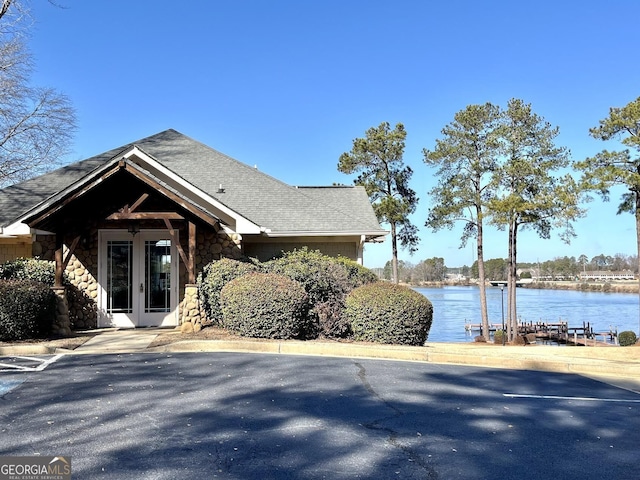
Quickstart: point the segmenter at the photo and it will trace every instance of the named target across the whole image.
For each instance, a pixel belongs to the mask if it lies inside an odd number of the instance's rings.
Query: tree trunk
[[[505,332],[509,341],[513,339],[512,323],[511,318],[511,286],[512,268],[511,268],[513,253],[513,229],[511,221],[508,227],[508,247],[507,270],[507,312],[506,327],[507,331]]]
[[[477,253],[479,285],[481,315],[482,333],[485,340],[489,341],[490,337],[489,332],[489,323],[487,311],[486,288],[484,263],[483,254],[483,235],[482,214],[478,213],[477,232]]]
[[[511,248],[509,268],[510,274],[510,289],[508,293],[509,299],[509,308],[512,325],[512,336],[511,340],[515,339],[518,333],[518,327],[517,306],[516,302],[517,286],[517,234],[518,224],[514,220],[511,235]]]
[[[517,230],[518,226],[516,221],[512,220],[509,225],[508,239],[509,243],[508,248],[507,277],[507,337],[509,341],[513,341],[518,332],[517,310],[516,303],[517,263]]]
[[[634,192],[635,198],[635,208],[636,230],[637,251],[638,265],[639,291],[638,296],[639,294],[638,326],[639,326],[638,334],[640,337],[640,192]]]
[[[396,233],[396,227],[395,223],[391,222],[391,229],[392,251],[392,282],[396,284],[400,283],[399,282],[398,273],[398,253]]]

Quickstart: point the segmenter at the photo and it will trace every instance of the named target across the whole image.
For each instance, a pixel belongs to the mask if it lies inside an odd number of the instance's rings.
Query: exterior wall
[[[0,239],[0,263],[17,259],[18,258],[28,258],[32,256],[32,247],[31,242],[23,241],[19,239]]]
[[[318,250],[325,255],[334,257],[343,256],[353,260],[358,260],[358,245],[354,240],[353,242],[320,240],[321,241],[306,240],[288,241],[285,239],[276,239],[276,241],[251,243],[245,240],[244,247],[244,252],[246,256],[256,258],[261,261],[267,261],[281,255],[282,251],[290,251],[307,247],[312,250]]]

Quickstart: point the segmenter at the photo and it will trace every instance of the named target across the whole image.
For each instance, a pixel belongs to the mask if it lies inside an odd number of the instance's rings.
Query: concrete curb
[[[137,346],[131,349],[113,347],[106,350],[83,348],[73,350],[36,344],[4,346],[0,347],[0,355],[7,356],[15,355],[88,354],[101,354],[209,352],[263,353],[289,355],[305,355],[423,362],[506,369],[543,371],[596,376],[624,378],[640,382],[640,362],[633,357],[626,361],[618,359],[592,358],[599,351],[579,346],[577,350],[549,350],[542,347],[509,347],[505,349],[492,346],[478,346],[470,344],[428,344],[424,347],[326,342],[234,340],[184,340],[156,347]]]
[[[21,355],[42,355],[55,354],[58,349],[55,347],[51,347],[43,345],[14,345],[10,346],[0,346],[0,355],[4,356]]]
[[[640,363],[601,359],[563,357],[557,358],[549,358],[532,352],[528,355],[523,355],[518,352],[507,352],[494,350],[491,355],[480,355],[474,350],[469,353],[460,352],[465,348],[456,348],[449,345],[438,347],[429,346],[425,347],[384,346],[349,344],[290,342],[224,341],[213,340],[205,341],[181,341],[162,346],[149,348],[147,352],[166,353],[191,352],[227,352],[260,353],[365,358],[450,364],[506,369],[548,371],[550,372],[637,378],[640,382]]]

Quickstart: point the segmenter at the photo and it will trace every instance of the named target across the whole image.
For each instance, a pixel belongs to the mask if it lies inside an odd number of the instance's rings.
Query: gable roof
[[[329,235],[357,234],[372,237],[385,235],[374,214],[363,187],[293,187],[213,149],[174,130],[170,129],[15,185],[0,190],[0,226],[6,226],[17,221],[38,206],[44,207],[47,200],[102,169],[105,165],[121,157],[138,162],[144,170],[148,166],[166,169],[176,185],[186,185],[195,200],[197,195],[210,199],[212,204],[238,218],[255,225],[262,231],[272,236],[324,234]]]

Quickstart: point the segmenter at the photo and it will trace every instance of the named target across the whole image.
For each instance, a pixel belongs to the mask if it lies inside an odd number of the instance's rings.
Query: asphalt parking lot
[[[640,478],[637,447],[640,443],[640,394],[576,375],[364,359],[230,353],[138,354],[61,356],[41,369],[0,371],[0,385],[13,385],[0,394],[0,451],[2,455],[56,455],[72,457],[73,478],[166,479],[186,478],[271,479],[405,479],[548,479]],[[0,363],[12,363],[4,357]]]

